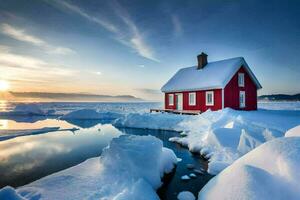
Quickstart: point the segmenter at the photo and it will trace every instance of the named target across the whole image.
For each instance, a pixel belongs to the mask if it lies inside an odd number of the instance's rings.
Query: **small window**
[[[246,104],[245,106],[245,91],[240,91],[239,99],[240,103],[240,108],[245,108]]]
[[[174,105],[174,95],[173,94],[169,94],[168,97],[168,103],[170,106]]]
[[[244,87],[244,73],[238,73],[238,86],[240,87]]]
[[[213,106],[214,104],[214,92],[212,91],[207,91],[206,94],[206,105],[209,106]]]
[[[194,92],[190,93],[189,94],[189,105],[194,106],[196,105],[196,93]]]

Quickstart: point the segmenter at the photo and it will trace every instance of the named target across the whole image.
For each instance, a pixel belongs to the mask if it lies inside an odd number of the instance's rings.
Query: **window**
[[[206,105],[209,106],[213,106],[214,104],[214,92],[212,91],[207,91],[206,94]]]
[[[194,106],[196,105],[196,93],[194,92],[190,93],[189,94],[189,105]]]
[[[246,104],[245,106],[245,91],[240,91],[239,100],[240,104],[240,108],[245,108]]]
[[[174,95],[172,94],[168,94],[168,103],[170,106],[174,105]]]
[[[244,73],[238,73],[238,86],[240,87],[244,87]]]

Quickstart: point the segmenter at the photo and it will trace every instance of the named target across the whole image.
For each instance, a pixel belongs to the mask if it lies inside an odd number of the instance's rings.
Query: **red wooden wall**
[[[238,71],[232,78],[226,86],[224,90],[224,107],[229,107],[235,109],[240,109],[239,104],[239,92],[241,91],[245,91],[246,99],[245,104],[246,102],[246,107],[241,109],[245,110],[256,110],[257,108],[257,89],[255,84],[252,80],[249,75],[243,67],[241,67]],[[238,73],[244,73],[244,87],[239,87],[238,84]]]
[[[165,93],[165,109],[176,109],[176,105],[175,104],[176,100],[175,98],[176,98],[175,94],[182,93],[183,95],[183,110],[199,110],[202,112],[207,111],[205,110],[210,109],[214,111],[217,110],[222,109],[222,90],[220,89],[215,89],[213,90],[207,90],[197,91],[183,92],[169,93]],[[205,103],[206,105],[205,92],[207,91],[214,91],[214,105],[212,106],[206,106]],[[196,92],[196,105],[194,106],[190,106],[189,103],[189,93],[192,92]],[[172,94],[174,95],[174,104],[173,106],[169,106],[168,103],[168,94]]]

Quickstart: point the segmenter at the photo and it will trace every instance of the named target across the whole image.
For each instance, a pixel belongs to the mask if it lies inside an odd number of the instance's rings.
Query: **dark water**
[[[25,123],[10,122],[14,126],[18,125],[22,128],[31,128],[35,126],[43,126],[46,124],[57,124],[66,127],[74,127],[81,128],[74,133],[70,131],[52,132],[43,134],[20,137],[0,142],[0,188],[4,186],[9,185],[16,187],[21,186],[53,173],[70,167],[78,164],[89,158],[100,156],[103,148],[108,145],[112,138],[117,137],[122,134],[145,135],[152,135],[162,140],[165,147],[172,149],[178,157],[182,159],[178,164],[174,173],[168,176],[168,179],[158,193],[162,199],[176,199],[177,194],[184,190],[192,191],[196,196],[199,191],[207,182],[212,176],[208,174],[197,175],[197,178],[186,181],[181,181],[181,176],[191,174],[193,171],[186,168],[186,164],[193,164],[198,169],[207,169],[207,161],[198,155],[191,154],[188,150],[168,141],[169,137],[177,136],[178,132],[168,131],[149,130],[139,129],[119,129],[112,126],[109,121],[93,121],[89,120],[77,121],[58,121],[53,120],[43,121],[44,120],[31,123]]]

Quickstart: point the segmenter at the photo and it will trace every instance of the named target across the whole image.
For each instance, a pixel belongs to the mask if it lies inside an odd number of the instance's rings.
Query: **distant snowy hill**
[[[82,93],[58,93],[38,92],[11,92],[13,91],[9,92],[8,91],[9,95],[4,95],[10,99],[15,100],[20,100],[22,101],[27,100],[56,101],[96,101],[103,102],[107,101],[120,102],[128,102],[139,101],[143,101],[143,99],[130,95],[119,95],[115,96],[107,95],[96,94]]]
[[[258,100],[264,101],[262,100],[273,101],[300,101],[300,93],[298,94],[293,95],[281,94],[265,95],[260,96],[259,95]]]

